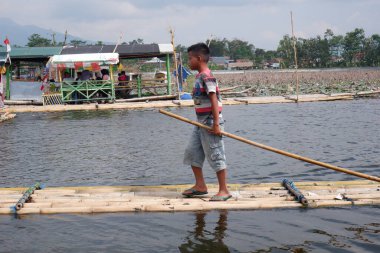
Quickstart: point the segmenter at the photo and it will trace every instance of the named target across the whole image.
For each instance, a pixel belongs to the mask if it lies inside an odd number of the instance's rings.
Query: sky
[[[335,34],[343,35],[357,28],[363,28],[367,36],[374,34],[380,34],[380,0],[192,0],[185,1],[161,0],[18,0],[1,0],[0,17],[9,18],[21,25],[33,25],[63,33],[67,30],[69,34],[88,40],[96,41],[117,42],[121,33],[123,41],[128,42],[141,37],[145,43],[170,43],[170,26],[174,31],[176,45],[189,46],[194,43],[205,41],[211,37],[221,39],[226,38],[230,40],[237,39],[247,41],[256,47],[268,50],[275,50],[280,39],[286,34],[291,34],[290,10],[293,14],[294,30],[297,37],[308,38],[323,34],[329,27]]]

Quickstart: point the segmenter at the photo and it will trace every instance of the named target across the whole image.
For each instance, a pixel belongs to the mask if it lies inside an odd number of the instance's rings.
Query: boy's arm
[[[221,130],[219,126],[219,116],[218,101],[217,96],[215,92],[211,92],[210,91],[209,96],[211,103],[211,107],[212,111],[213,119],[212,133],[216,135],[221,135]]]

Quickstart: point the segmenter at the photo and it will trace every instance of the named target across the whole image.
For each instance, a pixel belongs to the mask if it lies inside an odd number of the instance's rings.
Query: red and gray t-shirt
[[[211,102],[208,95],[211,91],[212,92],[216,93],[218,101],[218,109],[220,114],[222,111],[222,103],[218,83],[216,79],[212,74],[210,70],[197,74],[193,90],[193,98],[195,106],[195,111],[199,122],[203,122],[208,116],[212,115]]]

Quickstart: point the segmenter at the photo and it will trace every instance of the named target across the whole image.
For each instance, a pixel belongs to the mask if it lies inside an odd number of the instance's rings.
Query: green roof
[[[11,59],[14,58],[20,59],[41,58],[46,58],[51,57],[51,56],[60,54],[62,50],[62,47],[12,47],[11,50],[10,55]],[[0,47],[0,52],[4,52],[6,51],[6,47]]]

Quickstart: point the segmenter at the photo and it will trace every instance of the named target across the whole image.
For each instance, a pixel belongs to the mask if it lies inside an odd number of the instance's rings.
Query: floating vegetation
[[[315,70],[299,70],[298,74],[299,78],[299,94],[321,94],[344,93],[355,93],[359,92],[380,90],[380,69],[376,68],[367,68],[361,69],[337,69]],[[293,95],[296,91],[296,79],[295,72],[290,70],[259,70],[255,71],[248,71],[236,73],[214,73],[218,80],[222,89],[235,86],[240,87],[227,93],[227,95],[235,95],[240,93],[245,90],[250,89],[245,93],[249,96],[276,96]]]

